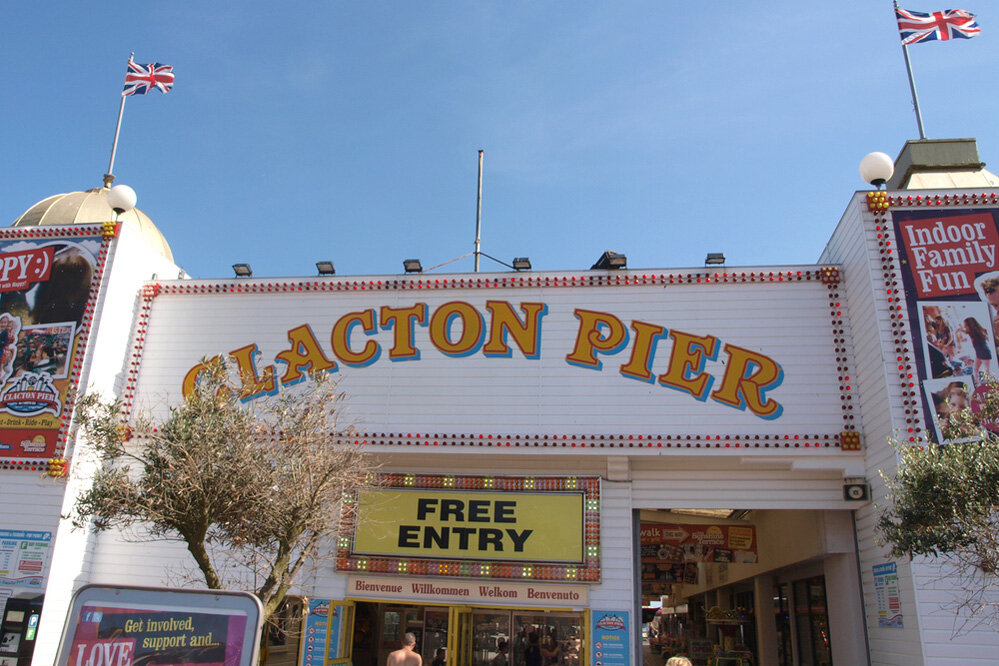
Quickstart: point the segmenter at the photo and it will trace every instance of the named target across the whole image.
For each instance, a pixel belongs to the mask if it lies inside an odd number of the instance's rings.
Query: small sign
[[[0,530],[0,587],[18,588],[23,587],[41,590],[42,584],[42,572],[48,560],[51,542],[51,532],[23,530]]]
[[[603,666],[627,666],[631,664],[630,655],[630,613],[626,611],[608,611],[592,610],[591,615],[591,640],[594,663],[599,663]]]
[[[878,621],[880,627],[889,628],[903,628],[903,617],[901,609],[896,562],[886,562],[888,563],[877,564],[872,567],[874,578],[876,595],[878,607]]]
[[[327,599],[310,599],[308,606],[309,610],[305,623],[305,628],[299,662],[299,666],[325,666],[340,657],[340,642],[344,607],[343,602],[338,602]]]

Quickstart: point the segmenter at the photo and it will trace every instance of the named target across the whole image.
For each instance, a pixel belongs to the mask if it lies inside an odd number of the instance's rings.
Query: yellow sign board
[[[365,489],[359,493],[353,552],[358,554],[465,559],[509,560],[541,562],[578,563],[583,561],[583,532],[584,512],[583,493],[510,492],[380,489]]]

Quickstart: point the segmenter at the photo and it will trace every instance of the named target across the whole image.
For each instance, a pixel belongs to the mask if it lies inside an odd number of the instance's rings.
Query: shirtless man
[[[414,633],[406,633],[403,638],[402,644],[402,648],[390,653],[387,660],[387,666],[422,666],[422,657],[414,651],[416,640]]]

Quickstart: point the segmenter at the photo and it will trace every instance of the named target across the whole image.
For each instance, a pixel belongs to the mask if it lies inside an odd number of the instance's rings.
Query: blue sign
[[[301,666],[325,666],[328,637],[330,602],[324,599],[310,599],[302,641]]]
[[[324,666],[328,663],[339,658],[342,614],[344,607],[328,599],[310,599],[302,643],[300,666]]]
[[[592,610],[591,615],[591,645],[592,663],[596,666],[627,666],[631,665],[630,652],[631,639],[630,622],[630,613],[626,611],[608,611]]]

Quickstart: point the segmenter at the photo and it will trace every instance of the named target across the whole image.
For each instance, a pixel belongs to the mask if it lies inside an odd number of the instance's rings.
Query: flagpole
[[[474,248],[474,272],[478,273],[480,266],[481,244],[481,210],[482,188],[483,150],[478,150],[478,183],[477,196],[476,219],[476,234]]]
[[[103,179],[105,187],[109,187],[114,180],[113,170],[122,119],[126,96],[122,90],[121,99],[113,141],[109,165],[108,170]],[[128,64],[132,63],[134,56],[134,51],[129,55]]]
[[[907,45],[903,43],[902,48],[907,71],[913,104],[920,140],[922,140],[926,138],[922,121],[918,98],[915,85],[910,62],[907,49]]]
[[[910,61],[908,53],[907,46],[903,40],[902,45],[903,54],[907,72],[914,110],[916,118],[920,141],[926,138],[922,121],[918,98]],[[893,0],[893,4],[896,9],[898,8],[897,0]],[[896,13],[896,20],[898,15]]]

